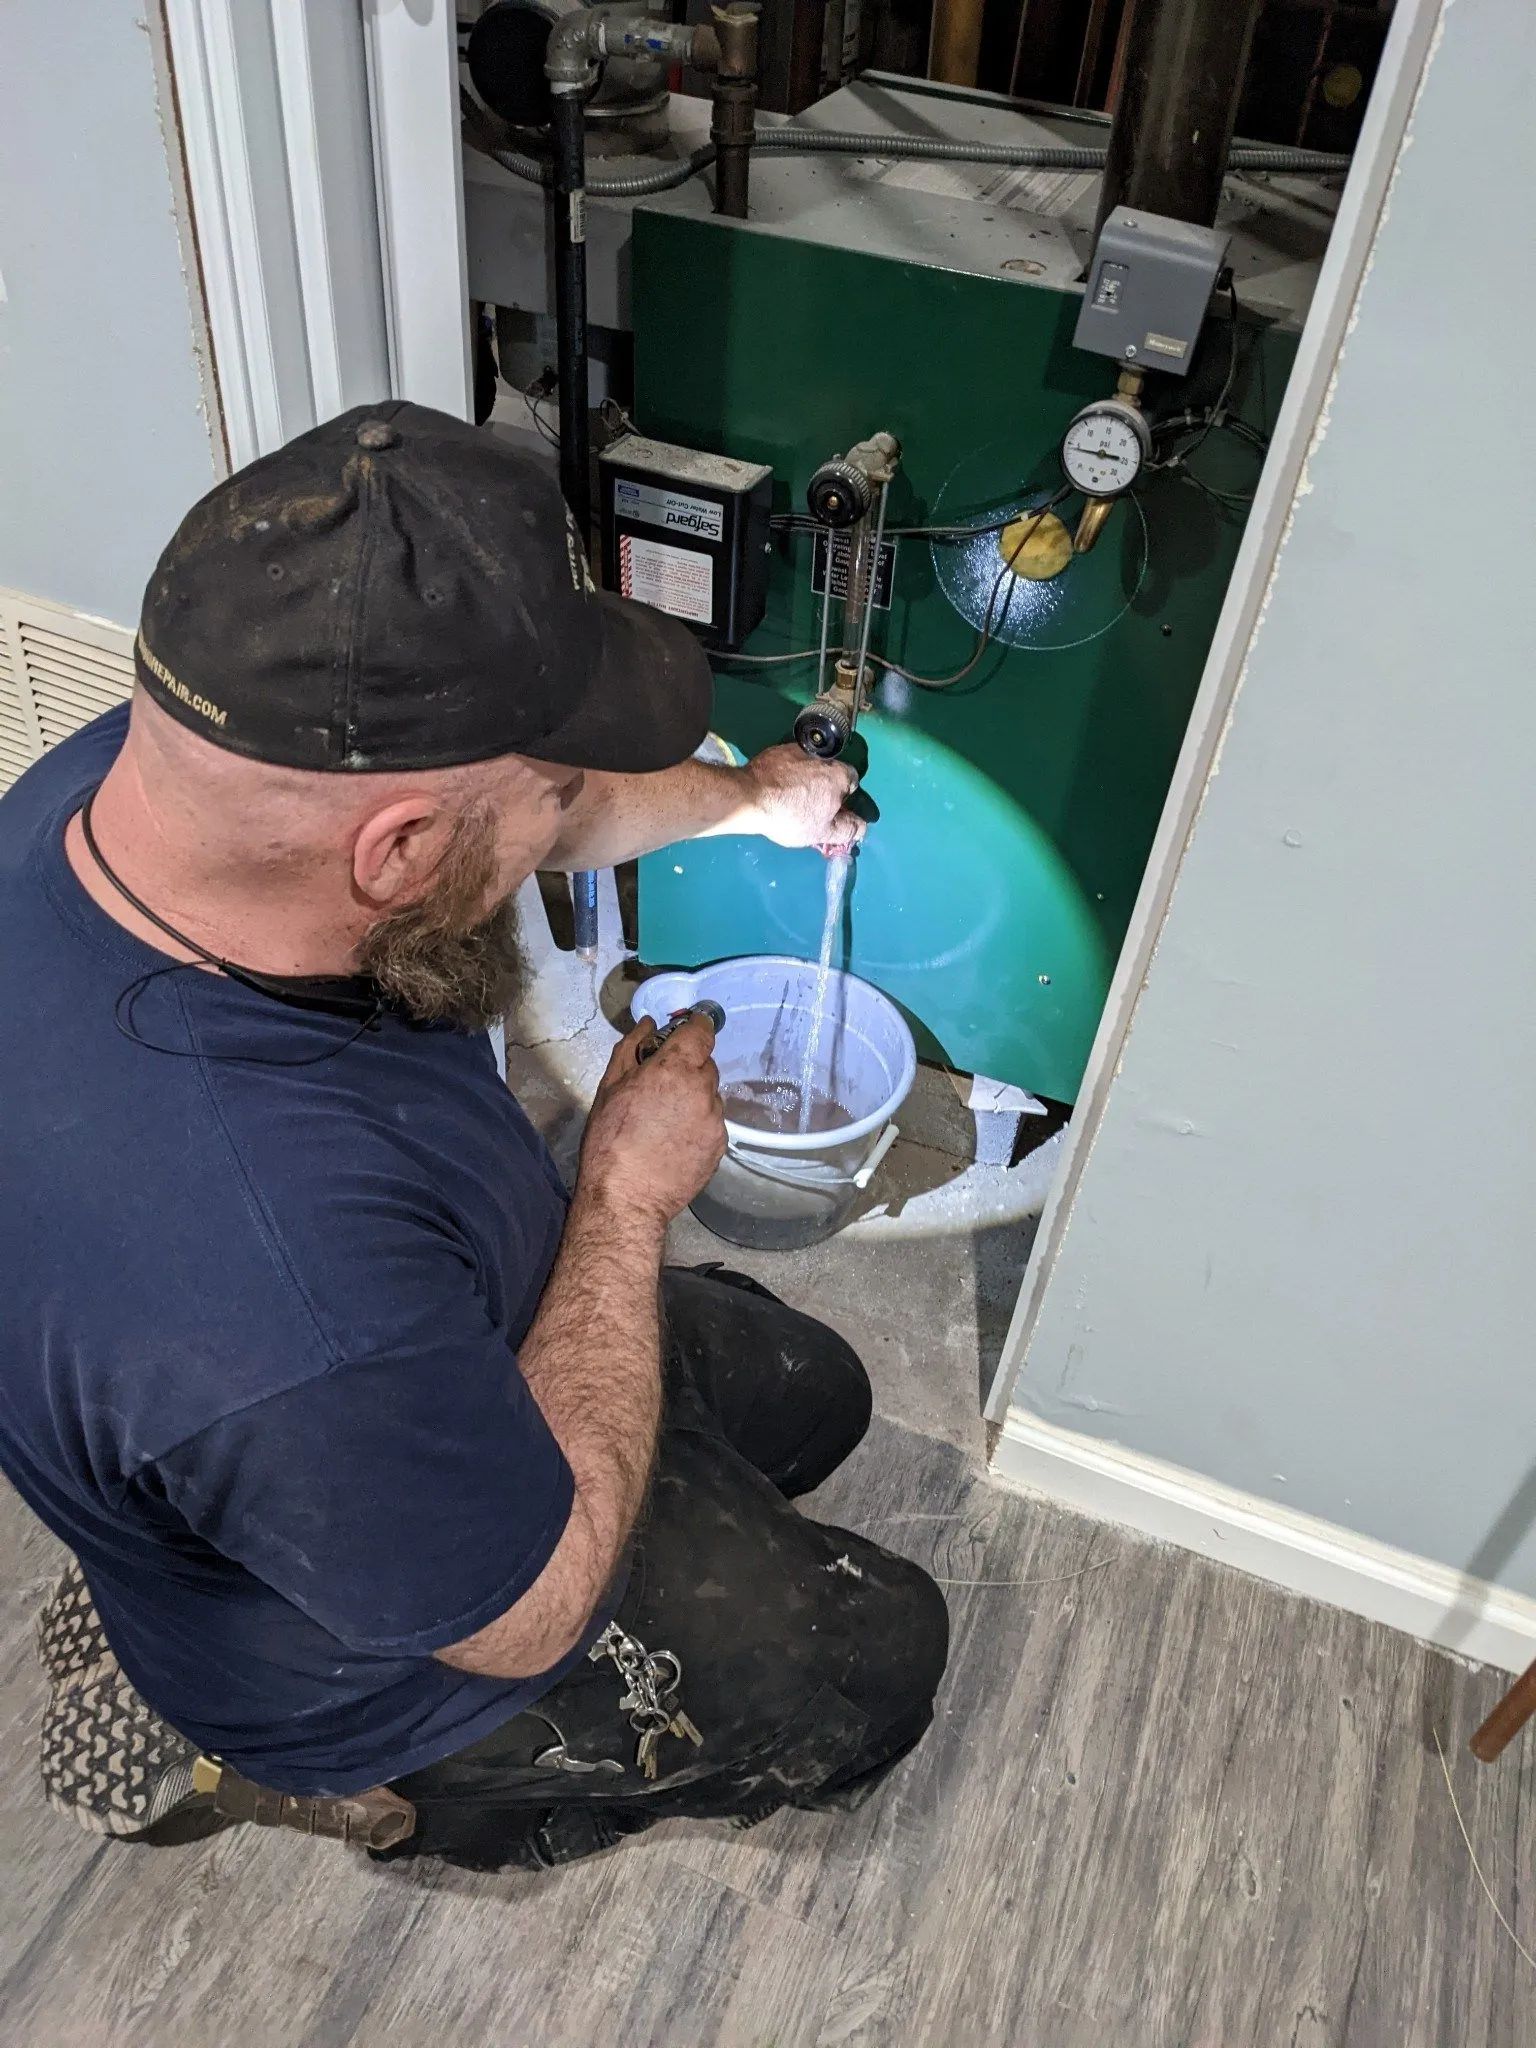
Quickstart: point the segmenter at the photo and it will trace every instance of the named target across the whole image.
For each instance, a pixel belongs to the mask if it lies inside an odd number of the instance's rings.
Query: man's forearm
[[[524,1378],[571,1467],[576,1489],[566,1530],[539,1581],[505,1614],[475,1636],[438,1654],[457,1668],[503,1677],[533,1676],[549,1668],[575,1644],[612,1577],[643,1501],[655,1452],[660,1408],[660,1277],[665,1235],[663,1222],[645,1213],[620,1209],[577,1187],[558,1257],[518,1359]]]
[[[589,771],[582,792],[568,812],[561,835],[545,864],[568,871],[611,866],[679,840],[736,831],[748,834],[758,829],[756,784],[747,770],[690,760],[674,768],[643,775],[621,775]]]
[[[660,1412],[660,1276],[665,1244],[665,1226],[649,1213],[621,1210],[577,1186],[558,1257],[519,1359],[523,1376],[565,1454],[599,1548],[594,1601],[608,1581],[642,1503],[653,1460]]]

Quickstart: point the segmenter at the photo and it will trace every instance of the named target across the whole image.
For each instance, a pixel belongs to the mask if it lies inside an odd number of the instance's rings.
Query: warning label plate
[[[713,560],[708,554],[626,534],[619,536],[621,594],[697,624],[709,625],[713,616]]]

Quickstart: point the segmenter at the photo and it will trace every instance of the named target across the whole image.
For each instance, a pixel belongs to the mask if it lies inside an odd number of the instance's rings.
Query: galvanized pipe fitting
[[[553,92],[586,91],[598,62],[611,58],[695,61],[691,51],[698,31],[685,24],[670,23],[645,14],[633,0],[612,0],[612,4],[589,7],[579,6],[561,15],[552,28],[545,53],[545,75]]]
[[[696,26],[666,21],[635,11],[634,0],[617,0],[617,4],[576,9],[559,17],[551,31],[545,55],[545,75],[554,96],[585,94],[598,64],[610,56],[684,62],[712,74],[711,138],[716,158],[716,212],[742,219],[747,215],[750,153],[754,141],[760,7],[755,0],[729,0],[712,8],[712,21]]]

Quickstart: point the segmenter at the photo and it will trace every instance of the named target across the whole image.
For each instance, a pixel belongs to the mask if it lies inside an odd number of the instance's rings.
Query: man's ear
[[[398,798],[371,815],[359,829],[353,843],[353,880],[356,890],[370,903],[382,907],[409,899],[425,884],[441,856],[443,837],[450,822],[438,798],[425,791]]]

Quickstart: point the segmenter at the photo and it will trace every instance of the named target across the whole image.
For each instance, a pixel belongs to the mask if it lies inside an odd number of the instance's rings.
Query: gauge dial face
[[[1073,487],[1088,496],[1106,498],[1121,495],[1135,484],[1148,453],[1148,434],[1144,420],[1135,408],[1110,399],[1084,409],[1070,422],[1063,439],[1061,457],[1064,473]]]

